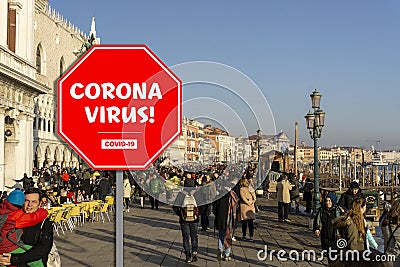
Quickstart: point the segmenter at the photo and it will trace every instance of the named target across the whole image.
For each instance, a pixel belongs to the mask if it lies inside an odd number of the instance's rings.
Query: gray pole
[[[123,171],[117,171],[116,174],[116,194],[115,198],[116,208],[116,266],[119,267],[125,266],[123,264],[123,202],[121,201],[123,198]]]
[[[316,129],[313,130],[314,140],[314,205],[313,214],[315,217],[317,213],[319,208],[320,208],[320,200],[319,181],[319,172],[318,149],[317,139],[318,139],[316,132]]]

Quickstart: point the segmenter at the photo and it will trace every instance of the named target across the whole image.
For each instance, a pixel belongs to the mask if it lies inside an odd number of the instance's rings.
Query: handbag
[[[54,242],[53,243],[52,247],[48,256],[47,266],[50,267],[61,267],[61,259],[57,248]]]

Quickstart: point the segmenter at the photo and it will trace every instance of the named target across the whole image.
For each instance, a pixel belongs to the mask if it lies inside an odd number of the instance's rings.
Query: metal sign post
[[[124,266],[123,263],[123,201],[121,201],[123,198],[123,171],[116,171],[116,194],[115,198],[116,208],[116,266],[120,267]]]

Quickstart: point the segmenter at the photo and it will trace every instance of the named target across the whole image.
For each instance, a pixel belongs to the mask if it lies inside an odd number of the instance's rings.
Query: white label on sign
[[[102,139],[101,142],[101,149],[137,149],[137,139]]]

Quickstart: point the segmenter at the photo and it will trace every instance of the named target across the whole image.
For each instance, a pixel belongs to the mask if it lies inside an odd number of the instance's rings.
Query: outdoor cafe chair
[[[62,223],[65,227],[66,230],[67,228],[68,225],[69,230],[72,232],[75,227],[75,226],[71,217],[71,212],[73,208],[72,206],[67,206],[69,207],[66,207],[61,218],[61,225]]]
[[[52,220],[54,229],[56,232],[58,237],[59,235],[59,227],[64,235],[66,235],[65,234],[64,230],[62,226],[62,217],[65,211],[65,209],[59,209],[55,211],[54,210],[55,215]]]

